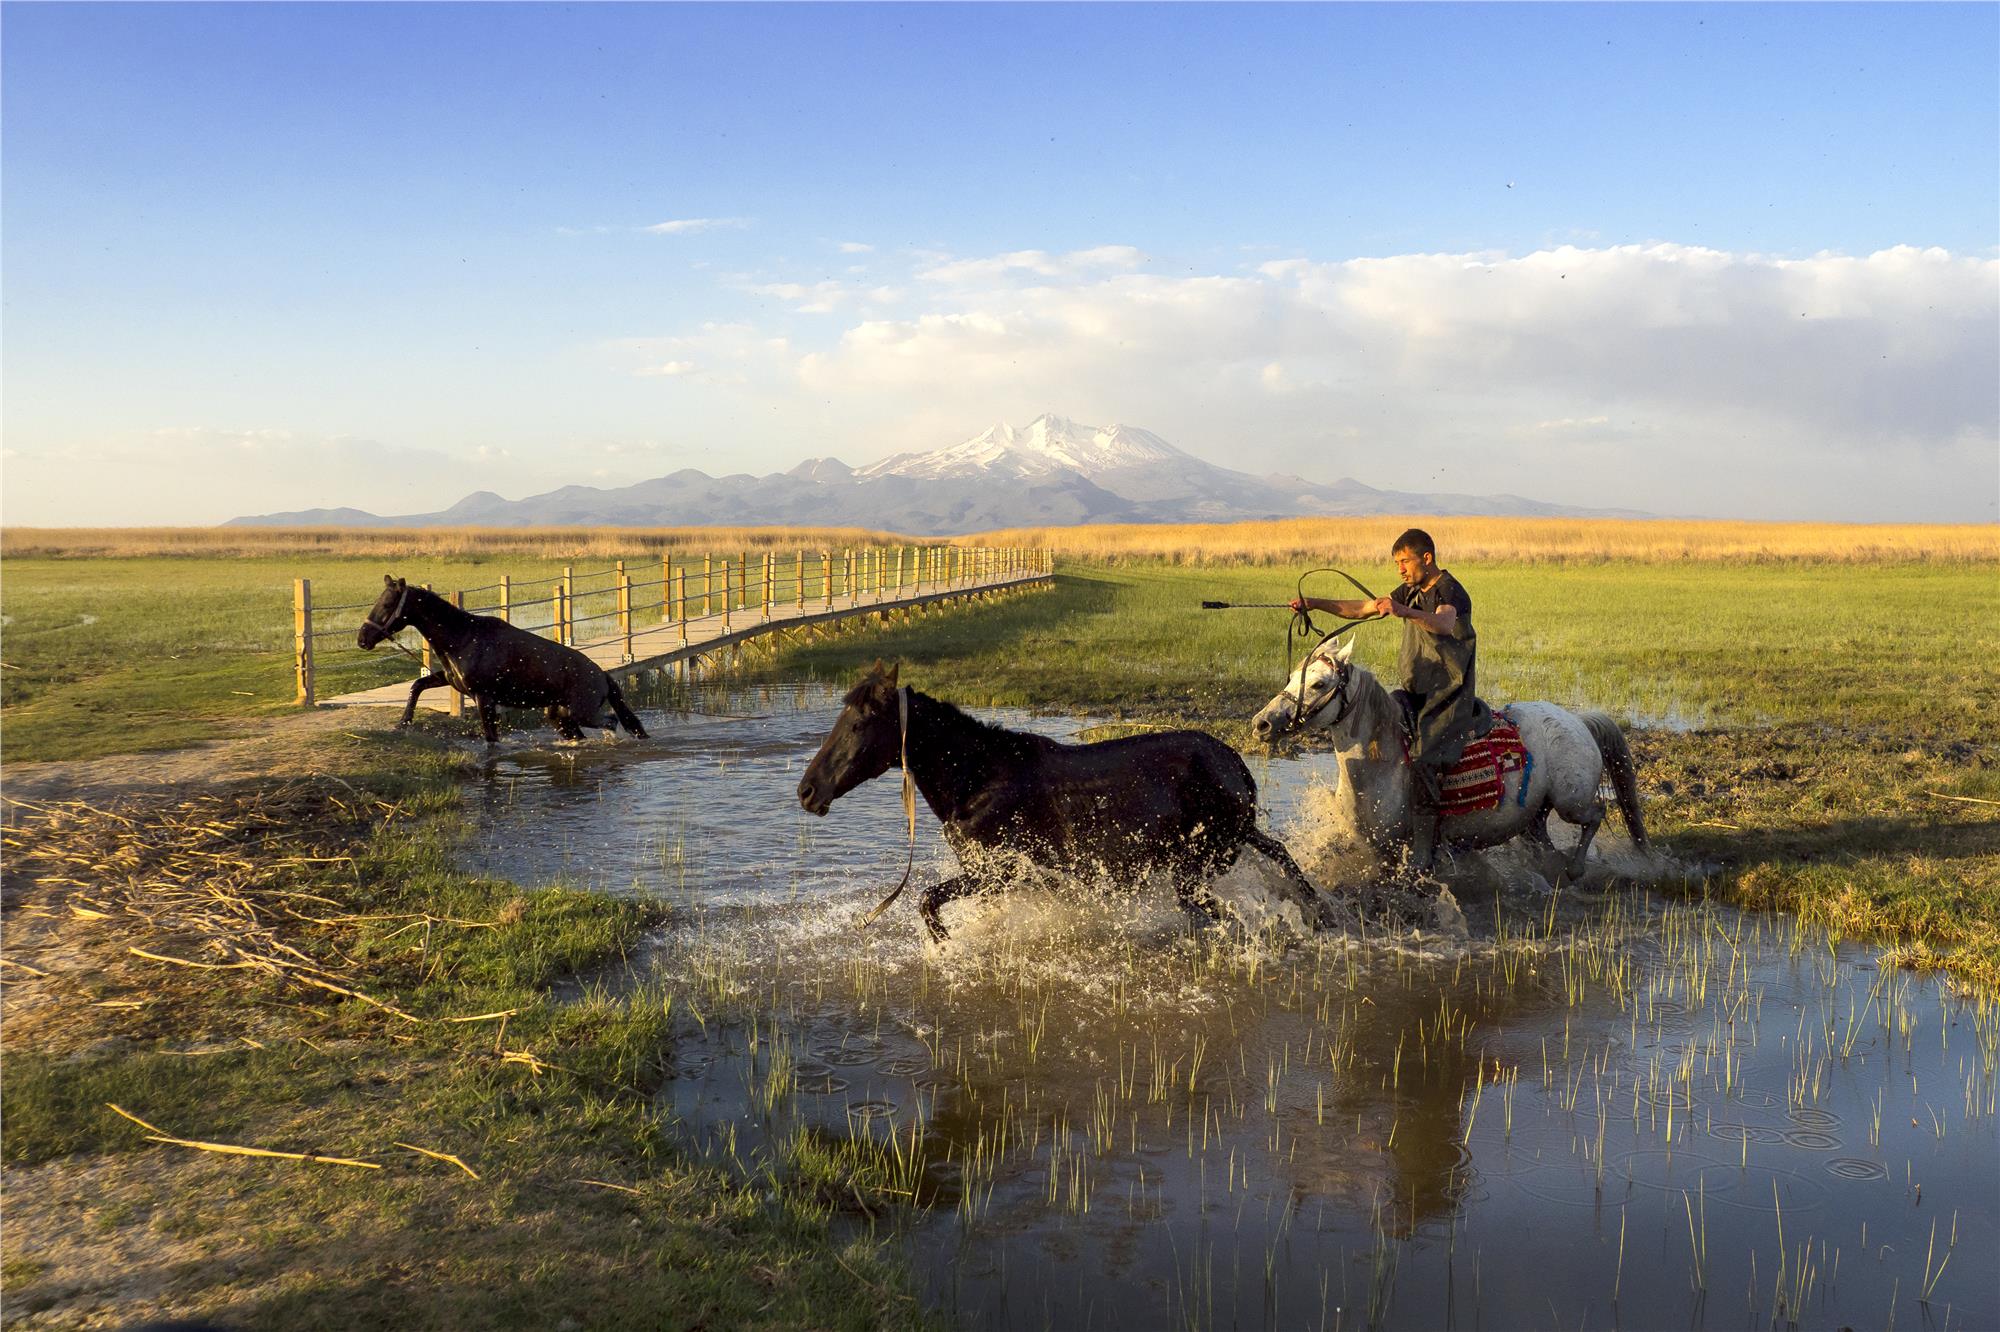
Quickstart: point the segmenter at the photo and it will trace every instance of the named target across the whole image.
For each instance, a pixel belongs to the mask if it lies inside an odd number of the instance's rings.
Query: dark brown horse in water
[[[897,684],[898,669],[878,663],[845,698],[845,706],[798,786],[802,807],[821,816],[839,796],[901,764],[939,821],[963,872],[924,891],[919,910],[934,939],[945,938],[939,908],[957,897],[993,891],[1036,870],[1083,876],[1102,871],[1130,881],[1165,868],[1184,907],[1214,917],[1215,905],[1206,885],[1232,865],[1246,844],[1270,858],[1282,872],[1309,928],[1321,920],[1318,895],[1283,845],[1256,827],[1256,783],[1239,754],[1202,731],[1168,731],[1076,746],[980,722],[948,703]]]
[[[358,646],[367,651],[407,626],[418,628],[443,667],[415,680],[398,729],[409,726],[422,691],[447,684],[477,702],[484,737],[489,744],[497,743],[498,706],[540,709],[565,739],[582,739],[582,726],[611,728],[613,718],[635,737],[647,735],[613,679],[583,653],[492,617],[468,613],[428,590],[385,575],[385,589],[357,633]]]

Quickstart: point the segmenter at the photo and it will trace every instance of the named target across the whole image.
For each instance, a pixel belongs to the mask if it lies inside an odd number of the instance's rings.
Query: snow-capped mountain
[[[925,479],[988,477],[1038,478],[1066,468],[1088,477],[1126,467],[1195,460],[1150,431],[1117,424],[1101,427],[1080,424],[1054,414],[1043,414],[1021,429],[1002,422],[955,446],[926,453],[902,453],[858,470],[858,480],[894,475]]]
[[[639,527],[767,524],[871,527],[926,537],[1013,527],[1125,522],[1217,522],[1310,515],[1411,514],[1458,515],[1644,516],[1630,511],[1577,509],[1506,495],[1423,494],[1377,490],[1350,478],[1320,484],[1289,475],[1258,476],[1215,465],[1176,448],[1151,431],[1120,425],[1094,427],[1047,413],[1020,429],[1001,423],[961,443],[927,453],[903,453],[856,471],[836,458],[816,456],[783,473],[713,477],[691,468],[619,488],[568,486],[514,502],[482,490],[437,513],[383,517],[352,509],[320,509],[237,518],[231,523],[274,526],[590,525]]]

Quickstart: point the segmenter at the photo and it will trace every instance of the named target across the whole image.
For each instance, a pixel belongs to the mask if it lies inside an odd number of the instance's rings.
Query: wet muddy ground
[[[1162,885],[1082,885],[954,907],[952,941],[933,948],[903,905],[865,932],[855,922],[900,875],[906,847],[893,777],[856,790],[819,821],[799,810],[793,787],[838,707],[826,689],[709,687],[688,695],[689,712],[646,716],[653,742],[506,746],[485,766],[465,860],[513,878],[659,896],[672,922],[630,969],[597,984],[652,997],[683,1017],[664,1098],[681,1146],[756,1175],[836,1165],[855,1217],[898,1229],[935,1304],[979,1327],[2000,1326],[2000,1138],[1994,1117],[2000,1010],[1941,981],[1879,967],[1872,950],[1704,902],[1671,864],[1614,857],[1579,891],[1551,892],[1510,852],[1458,876],[1469,932],[1426,922],[1307,938],[1259,927],[1260,868],[1246,863],[1221,888],[1253,924],[1192,928]],[[1315,786],[1329,761],[1253,760],[1271,828],[1298,848],[1329,843]],[[949,863],[932,821],[920,811],[917,882]],[[993,714],[990,719],[1068,738],[1085,720]]]

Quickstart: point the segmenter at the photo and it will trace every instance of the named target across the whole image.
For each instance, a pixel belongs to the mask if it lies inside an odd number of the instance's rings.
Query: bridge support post
[[[454,686],[447,684],[447,714],[454,719],[463,716],[464,697]],[[451,604],[458,610],[464,610],[464,591],[454,591],[451,596]]]
[[[297,679],[297,695],[294,702],[299,706],[310,707],[315,705],[316,677],[313,649],[312,598],[310,579],[295,579],[295,655]]]
[[[617,619],[623,642],[621,662],[633,661],[632,642],[632,581],[624,566],[624,560],[617,561],[616,575],[617,581]]]

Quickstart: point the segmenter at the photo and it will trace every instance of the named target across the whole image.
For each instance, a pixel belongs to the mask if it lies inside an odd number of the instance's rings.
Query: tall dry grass
[[[1444,562],[1702,562],[1967,563],[2000,562],[2000,525],[1902,525],[1484,517],[1367,516],[1211,524],[1136,524],[1018,528],[940,539],[858,528],[795,527],[565,528],[194,528],[0,529],[0,557],[279,557],[465,558],[519,556],[546,560],[611,559],[649,553],[821,549],[946,542],[951,544],[1051,548],[1063,557],[1111,563],[1152,562],[1187,565],[1292,565],[1321,561],[1384,560],[1395,537],[1412,524],[1432,532]]]
[[[1014,528],[979,535],[981,544],[1054,548],[1059,556],[1103,562],[1161,562],[1184,565],[1294,565],[1312,562],[1385,561],[1395,538],[1412,525],[1431,533],[1443,562],[1705,562],[1970,563],[2000,561],[2000,525],[1900,525],[1488,517],[1369,516],[1210,524],[1113,525]]]
[[[615,528],[611,527],[515,528],[465,527],[385,528],[310,527],[112,528],[15,528],[0,529],[0,557],[106,558],[172,556],[223,558],[294,556],[408,558],[466,558],[519,556],[545,560],[612,559],[647,553],[729,551],[806,548],[812,550],[922,543],[920,539],[862,528],[768,527]]]

